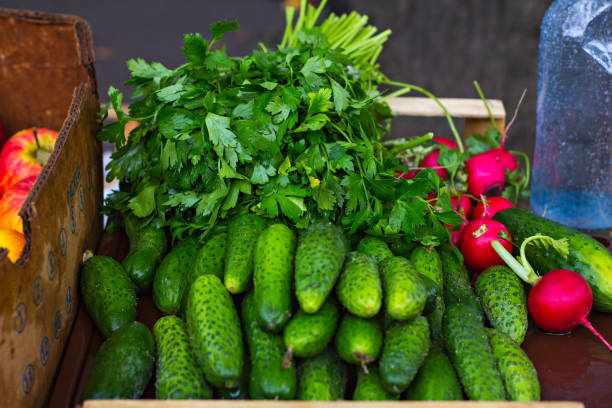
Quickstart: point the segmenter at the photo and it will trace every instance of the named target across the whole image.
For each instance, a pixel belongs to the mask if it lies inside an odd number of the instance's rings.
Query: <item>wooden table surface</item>
[[[584,328],[580,327],[570,333],[562,335],[547,334],[537,329],[531,322],[523,347],[537,368],[541,386],[542,400],[553,401],[579,401],[584,403],[587,408],[605,408],[612,407],[612,353]],[[78,404],[84,385],[95,355],[103,340],[81,302],[69,343],[66,349],[54,387],[50,396],[48,407],[74,407]],[[121,261],[128,252],[129,242],[123,231],[118,231],[110,235],[106,234],[102,237],[97,254],[110,256]],[[137,319],[151,328],[155,322],[163,314],[156,308],[150,294],[139,299]],[[593,313],[590,318],[594,326],[608,339],[612,339],[612,314]],[[154,377],[144,393],[143,398],[155,398]]]

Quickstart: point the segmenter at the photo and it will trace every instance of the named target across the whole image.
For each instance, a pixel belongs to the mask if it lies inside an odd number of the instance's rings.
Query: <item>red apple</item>
[[[23,179],[14,184],[7,190],[0,200],[0,228],[5,229],[11,229],[23,233],[23,223],[22,219],[18,214],[21,207],[33,186],[38,176],[34,175]]]
[[[25,240],[24,235],[16,231],[7,229],[0,229],[0,248],[5,248],[8,252],[8,257],[10,261],[14,263],[19,257],[25,245]]]
[[[37,176],[48,159],[53,150],[58,133],[53,130],[42,128],[33,128],[20,131],[7,140],[0,153],[0,196],[4,194],[10,187],[22,179],[31,176]]]

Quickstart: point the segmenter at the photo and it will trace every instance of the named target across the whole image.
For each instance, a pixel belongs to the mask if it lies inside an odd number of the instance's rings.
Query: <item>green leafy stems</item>
[[[557,240],[545,235],[537,234],[525,239],[522,243],[520,249],[520,257],[515,258],[497,241],[492,241],[491,246],[510,268],[524,281],[534,286],[540,278],[528,261],[525,254],[525,248],[530,242],[540,241],[544,246],[549,247],[556,251],[564,257],[567,257],[569,253],[569,244],[567,238]]]

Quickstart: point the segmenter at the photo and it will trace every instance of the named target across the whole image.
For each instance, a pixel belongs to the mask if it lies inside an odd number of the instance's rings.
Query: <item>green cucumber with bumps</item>
[[[338,299],[343,306],[353,314],[357,316],[367,318],[377,315],[381,307],[383,297],[381,280],[375,259],[370,255],[359,252],[350,252],[347,257],[341,274],[336,287],[336,292]]]
[[[287,349],[287,356],[308,357],[314,356],[324,350],[334,336],[338,322],[339,316],[339,310],[337,301],[331,296],[316,313],[309,314],[300,309],[292,318],[285,327],[284,332],[284,342]]]
[[[536,369],[526,354],[517,343],[504,333],[496,329],[486,329],[489,341],[507,392],[511,400],[516,401],[540,401],[540,386]]]
[[[157,268],[167,250],[168,245],[165,231],[164,229],[151,226],[146,226],[138,228],[131,226],[130,229],[136,229],[130,233],[130,250],[122,264],[128,275],[135,285],[138,293],[143,293],[151,289]]]
[[[195,356],[204,372],[207,381],[216,387],[236,388],[242,375],[244,363],[244,347],[240,320],[231,296],[225,288],[219,278],[213,275],[202,275],[193,282],[188,294],[185,311],[185,318],[190,336],[190,342]]]
[[[383,284],[385,309],[387,313],[392,319],[399,320],[407,320],[415,317],[421,313],[425,307],[427,291],[424,283],[420,275],[410,261],[402,257],[396,256],[385,259],[379,266]]]
[[[442,262],[438,253],[434,247],[428,248],[421,246],[417,246],[411,253],[409,259],[421,275],[426,277],[433,281],[442,291],[444,289]]]
[[[367,370],[367,365],[375,361],[379,356],[381,352],[383,343],[383,334],[381,324],[375,319],[366,319],[347,314],[343,318],[338,328],[336,335],[336,348],[339,355],[343,360],[349,363],[361,365],[365,372]]]
[[[383,349],[379,363],[380,374],[383,386],[388,392],[399,394],[408,388],[428,354],[430,346],[430,336],[428,322],[424,317],[419,316],[411,320],[405,321],[395,321],[386,329]]]
[[[480,315],[478,311],[472,307],[461,303],[448,305],[444,315],[443,328],[446,347],[467,396],[470,400],[505,400],[506,394],[503,382]]]
[[[445,352],[439,347],[432,347],[426,359],[408,390],[406,394],[406,399],[413,400],[434,400],[438,401],[451,400],[463,400],[463,395],[461,387],[453,367]]]
[[[370,401],[393,400],[398,400],[401,395],[387,392],[384,388],[381,381],[378,366],[375,365],[368,368],[369,372],[366,374],[363,370],[359,370],[356,384],[353,395],[353,400],[358,401]]]
[[[137,302],[135,288],[121,264],[107,256],[93,256],[84,262],[81,274],[81,292],[85,306],[101,334],[105,338],[109,337],[111,333],[125,325],[134,321],[136,317]]]
[[[131,322],[114,332],[100,347],[95,357],[81,397],[82,401],[89,399],[137,399],[141,397],[152,375],[155,361],[154,341],[149,329],[140,322]]]
[[[528,314],[526,302],[525,290],[522,282],[518,276],[506,266],[499,265],[493,266],[483,271],[478,277],[475,283],[475,291],[479,298],[484,311],[488,319],[492,326],[505,333],[520,345],[523,341],[527,330],[528,322]]]
[[[228,389],[224,387],[219,388],[215,388],[217,398],[222,399],[228,399],[239,400],[250,399],[249,391],[250,375],[250,368],[248,362],[249,361],[245,361],[245,365],[243,369],[243,373],[240,378],[237,387]]]
[[[393,252],[389,248],[388,244],[380,239],[372,236],[366,236],[360,240],[355,251],[372,256],[377,264],[385,259],[393,256]]]
[[[591,287],[593,294],[593,309],[604,312],[612,312],[612,253],[598,241],[574,229],[517,208],[501,210],[492,217],[506,226],[510,233],[514,242],[520,245],[525,239],[538,233],[557,239],[567,238],[569,246],[569,254],[566,258],[555,250],[546,246],[545,241],[539,240],[526,245],[525,253],[528,260],[538,273],[543,274],[555,269],[569,269],[582,275]]]
[[[223,280],[228,232],[219,232],[206,241],[203,246],[199,249],[193,263],[193,268],[189,274],[189,282],[193,282],[197,277],[206,274],[212,274]]]
[[[285,350],[282,335],[269,333],[259,326],[255,300],[251,292],[243,300],[242,309],[242,320],[249,348],[249,353],[251,365],[249,393],[252,399],[270,399],[291,400],[295,398],[297,379],[295,365],[283,365]]]
[[[347,250],[346,241],[341,229],[330,223],[311,224],[299,237],[295,258],[295,286],[296,296],[301,309],[308,313],[316,313],[324,303],[334,286],[340,274]]]
[[[293,271],[293,261],[295,252],[296,238],[292,230],[284,224],[273,224],[266,228],[259,236],[257,242],[254,263],[253,285],[254,299],[254,306],[259,323],[269,331],[276,332],[281,331],[291,316],[292,289]]]
[[[256,243],[259,235],[267,225],[264,219],[254,214],[246,214],[235,217],[229,222],[228,233],[224,271],[224,284],[228,291],[233,294],[237,294],[245,292],[250,287],[253,271],[253,263]]]
[[[189,288],[187,275],[189,270],[193,269],[193,262],[199,248],[199,244],[194,240],[188,240],[180,243],[171,250],[164,258],[160,264],[154,278],[153,287],[153,298],[156,305],[159,310],[166,314],[175,314],[180,312],[187,292]]]
[[[212,399],[212,389],[206,382],[192,352],[189,342],[189,337],[185,323],[177,316],[169,315],[158,319],[153,328],[153,334],[156,346],[157,356],[156,383],[156,399]]]
[[[299,362],[298,371],[298,377],[297,400],[330,401],[343,399],[346,391],[347,375],[347,370],[346,366],[340,358],[330,349],[327,349],[313,357],[307,358]]]
[[[439,252],[443,267],[444,285],[443,295],[446,308],[453,304],[459,303],[467,305],[477,311],[481,321],[483,321],[484,317],[481,305],[472,288],[467,271],[463,263],[463,259],[458,250],[447,245],[444,245],[439,248]]]
[[[430,328],[430,337],[433,344],[443,344],[444,340],[443,335],[443,317],[445,309],[445,305],[443,300],[441,297],[437,297],[436,305],[433,311],[426,315]]]

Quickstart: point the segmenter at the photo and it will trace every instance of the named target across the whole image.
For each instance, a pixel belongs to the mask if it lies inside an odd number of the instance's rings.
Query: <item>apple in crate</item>
[[[16,231],[7,229],[0,229],[0,248],[5,248],[8,252],[8,257],[11,262],[15,263],[19,257],[25,245],[25,240],[24,235]]]
[[[0,155],[0,196],[4,194],[12,185],[25,178],[31,176],[37,176],[48,160],[54,148],[58,133],[53,130],[42,128],[30,128],[18,132],[8,139],[2,148]]]
[[[19,211],[24,202],[37,179],[37,175],[33,175],[25,178],[12,185],[4,194],[0,199],[0,229],[9,229],[14,230],[20,233],[23,233],[23,224],[22,219],[19,215]]]

